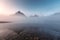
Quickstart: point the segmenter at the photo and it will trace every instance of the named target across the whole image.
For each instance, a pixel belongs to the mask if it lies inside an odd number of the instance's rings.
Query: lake
[[[60,22],[58,18],[58,20],[54,19],[53,21],[53,18],[45,17],[26,17],[12,16],[6,17],[8,16],[4,17],[0,17],[1,20],[0,21],[1,21],[4,23],[0,23],[0,39],[2,40],[60,40]],[[6,22],[6,23],[5,24],[5,22]],[[35,39],[35,38],[36,38],[37,39]]]

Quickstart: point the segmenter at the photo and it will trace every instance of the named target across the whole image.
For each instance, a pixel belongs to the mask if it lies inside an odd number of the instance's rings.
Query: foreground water
[[[0,17],[0,21],[6,21],[10,23],[0,23],[0,39],[2,40],[60,40],[60,22],[59,17],[57,20],[56,17],[23,17],[15,16],[11,16],[9,17]],[[37,39],[35,39],[35,38],[36,38]]]

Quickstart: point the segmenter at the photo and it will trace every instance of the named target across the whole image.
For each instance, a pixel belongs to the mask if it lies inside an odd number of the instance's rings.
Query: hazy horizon
[[[50,15],[55,13],[60,12],[60,0],[0,0],[0,15],[9,15],[13,14],[17,11],[21,11],[22,12],[26,15],[29,16],[33,14],[33,15],[36,14],[43,16],[46,15]]]

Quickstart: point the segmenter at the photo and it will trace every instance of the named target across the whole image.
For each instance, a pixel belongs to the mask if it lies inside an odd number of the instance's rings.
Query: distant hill
[[[40,17],[37,15],[32,15],[34,16],[29,16],[32,17]]]
[[[53,23],[53,27],[55,24],[56,26],[59,25],[60,27],[60,13],[55,13],[52,15],[47,17],[45,22],[48,24],[49,22],[49,26],[51,24],[52,25]]]
[[[0,21],[0,23],[10,23],[12,22],[6,21]]]
[[[60,13],[55,13],[51,16],[60,16]]]

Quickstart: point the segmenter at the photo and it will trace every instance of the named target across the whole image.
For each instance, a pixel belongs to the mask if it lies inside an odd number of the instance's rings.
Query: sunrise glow
[[[8,15],[13,14],[14,10],[15,9],[11,6],[13,5],[8,4],[8,2],[6,1],[2,1],[4,0],[0,1],[0,15]]]

